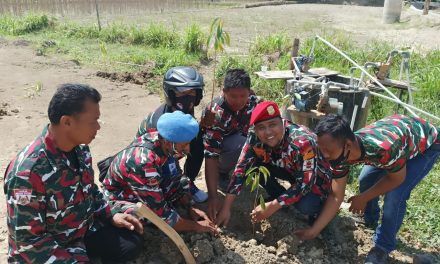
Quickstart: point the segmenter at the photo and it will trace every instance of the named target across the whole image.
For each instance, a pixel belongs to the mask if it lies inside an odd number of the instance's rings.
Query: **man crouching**
[[[143,242],[142,234],[143,228],[139,220],[128,214],[117,213],[118,207],[110,207],[95,184],[90,151],[87,145],[94,139],[100,127],[98,120],[100,116],[99,103],[101,96],[97,90],[86,85],[76,84],[63,84],[58,88],[49,105],[48,112],[50,123],[37,138],[23,149],[9,165],[5,174],[5,191],[7,202],[7,221],[9,232],[8,263],[83,263],[89,261],[89,257],[100,257],[103,263],[119,263],[134,259],[139,255]]]
[[[309,216],[309,224],[314,225],[316,219],[321,212],[322,207],[330,191],[331,177],[329,164],[317,153],[316,136],[305,127],[290,122],[282,119],[277,103],[269,101],[264,101],[256,106],[251,115],[250,121],[251,129],[248,134],[246,142],[243,148],[228,188],[228,192],[217,219],[217,225],[227,225],[231,216],[231,206],[236,197],[241,191],[243,183],[247,180],[249,168],[264,166],[271,173],[267,180],[260,176],[260,184],[270,196],[263,209],[259,204],[251,213],[251,220],[255,223],[266,219],[283,207],[293,205],[302,213]],[[290,188],[286,189],[278,180],[284,180],[290,184]]]
[[[175,156],[187,155],[190,150],[190,142],[199,133],[199,126],[196,120],[189,114],[185,114],[180,111],[162,114],[157,123],[157,131],[148,132],[142,135],[132,142],[129,146],[118,153],[111,162],[108,172],[103,181],[104,188],[106,189],[105,194],[110,201],[142,202],[178,232],[183,231],[205,232],[216,233],[216,228],[203,211],[191,207],[191,197],[189,192],[188,183],[177,165]],[[191,219],[186,219],[180,216],[175,209],[176,204],[187,208]]]

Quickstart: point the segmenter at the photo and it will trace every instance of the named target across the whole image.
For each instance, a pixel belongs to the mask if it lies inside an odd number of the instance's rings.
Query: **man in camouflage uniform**
[[[136,218],[128,214],[119,213],[119,207],[110,207],[95,184],[90,151],[87,145],[93,140],[100,127],[98,122],[100,94],[93,88],[86,85],[74,84],[65,84],[60,86],[51,100],[48,111],[50,123],[37,138],[23,149],[9,165],[6,171],[4,189],[7,201],[7,223],[9,231],[9,237],[8,263],[83,263],[89,261],[89,256],[100,257],[104,263],[118,263],[135,258],[140,252],[143,243],[142,236],[132,231],[142,232],[142,225]]]
[[[318,154],[316,144],[316,136],[305,127],[294,124],[281,118],[279,109],[276,103],[269,101],[265,101],[257,105],[252,113],[250,124],[253,128],[248,132],[247,140],[243,148],[237,165],[228,188],[226,199],[217,219],[217,225],[227,225],[230,217],[230,209],[233,201],[240,192],[243,184],[246,179],[246,173],[250,168],[262,166],[266,167],[271,174],[266,181],[260,174],[260,183],[270,196],[265,209],[258,205],[253,211],[251,215],[253,222],[259,222],[267,218],[277,211],[282,207],[293,205],[302,213],[308,215],[312,223],[320,211],[323,203],[329,193],[331,178],[329,164]],[[288,181],[291,185],[287,190],[279,183],[277,179]]]
[[[315,129],[318,136],[318,146],[324,157],[330,161],[333,177],[337,179],[347,178],[350,166],[356,164],[365,164],[359,177],[361,193],[352,197],[347,201],[351,202],[350,211],[359,214],[365,213],[364,219],[367,226],[377,227],[373,239],[375,244],[366,258],[366,263],[386,263],[389,253],[396,248],[396,236],[402,223],[406,210],[406,204],[412,191],[417,185],[429,172],[440,155],[440,141],[439,130],[432,124],[420,118],[415,118],[399,115],[394,115],[383,119],[353,133],[348,124],[342,117],[331,115],[321,120]],[[381,224],[377,226],[380,215],[378,201],[379,195],[384,195],[384,203]],[[341,200],[339,204],[335,203],[333,207],[335,215]],[[345,185],[340,189],[343,195]],[[331,218],[321,220],[327,223]]]
[[[250,88],[251,83],[250,78],[246,71],[239,69],[232,69],[227,71],[224,82],[224,86],[222,95],[214,99],[206,108],[202,115],[202,122],[206,127],[204,128],[203,135],[205,162],[205,178],[208,190],[208,215],[214,222],[219,205],[217,199],[217,190],[219,179],[229,181],[228,173],[235,167],[243,145],[246,140],[250,116],[258,101],[257,97]],[[215,115],[212,122],[204,122],[211,115]]]
[[[185,114],[180,111],[162,114],[157,123],[157,131],[153,131],[143,134],[115,156],[110,165],[108,172],[103,181],[106,197],[112,201],[141,202],[145,204],[168,224],[177,231],[211,232],[216,233],[214,225],[203,211],[193,208],[190,204],[187,180],[183,175],[176,162],[175,155],[186,155],[189,151],[190,141],[198,134],[199,126],[196,120],[190,114]],[[187,209],[191,219],[186,219],[180,216],[175,208],[178,204]]]
[[[178,110],[184,113],[194,115],[194,107],[199,104],[203,96],[203,89],[204,85],[203,76],[194,69],[190,67],[178,66],[170,69],[166,72],[163,81],[163,88],[165,99],[165,103],[161,104],[155,111],[148,114],[142,121],[136,134],[136,139],[149,131],[156,130],[157,126],[157,122],[161,115]],[[204,157],[203,154],[204,149],[201,131],[191,142],[190,149],[190,154],[186,158],[184,168],[184,174],[189,178],[190,192],[194,201],[200,203],[205,202],[208,197],[206,193],[198,188],[194,183],[202,165]]]

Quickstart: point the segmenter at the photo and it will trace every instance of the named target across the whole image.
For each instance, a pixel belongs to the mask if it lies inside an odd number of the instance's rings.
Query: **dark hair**
[[[49,120],[53,124],[59,124],[60,120],[63,115],[67,115],[70,116],[75,114],[80,113],[84,110],[84,104],[88,99],[95,103],[99,103],[101,99],[101,95],[96,89],[84,84],[75,84],[65,83],[67,84],[62,84],[58,87],[49,104],[48,111]]]
[[[224,89],[239,88],[245,88],[250,89],[251,85],[251,83],[249,75],[244,69],[231,69],[226,72],[225,76],[224,85]]]
[[[344,117],[340,115],[331,114],[322,118],[318,123],[314,130],[318,137],[327,134],[331,135],[334,138],[342,143],[347,139],[352,140],[350,141],[355,141],[355,136],[349,124]]]

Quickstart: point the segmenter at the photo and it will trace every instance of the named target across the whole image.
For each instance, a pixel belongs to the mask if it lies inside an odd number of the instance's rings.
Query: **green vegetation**
[[[217,55],[224,52],[224,47],[230,45],[230,38],[229,33],[223,30],[223,24],[224,24],[223,20],[219,18],[215,18],[211,23],[209,34],[208,39],[207,37],[206,45],[209,51],[213,52],[213,59],[214,63],[213,70],[213,76],[216,76],[217,60]],[[216,86],[217,88],[216,82],[216,78],[213,79],[213,84],[211,96],[211,101],[214,96]]]
[[[128,25],[120,23],[112,23],[99,31],[97,25],[58,21],[45,15],[32,14],[22,17],[0,16],[0,35],[15,39],[17,36],[31,41],[40,54],[55,54],[87,64],[103,65],[112,71],[129,70],[140,70],[150,64],[154,74],[161,77],[169,67],[179,65],[201,66],[201,59],[206,59],[206,45],[207,35],[201,26],[193,23],[181,32],[160,24],[138,25]],[[427,246],[440,247],[440,237],[438,233],[440,229],[440,165],[438,164],[413,192],[409,201],[407,215],[400,234],[406,241],[419,242]],[[284,33],[275,33],[268,36],[257,36],[249,48],[247,56],[226,55],[219,59],[215,73],[216,81],[220,84],[227,69],[234,67],[242,67],[251,73],[260,70],[262,65],[267,64],[271,70],[284,70],[289,68],[290,59],[289,48],[293,39]],[[433,50],[425,53],[412,51],[410,70],[413,85],[419,89],[414,95],[415,105],[440,117],[440,50]],[[370,42],[361,46],[347,36],[345,32],[333,31],[321,35],[362,65],[367,61],[384,61],[387,55],[394,47],[384,42]],[[348,74],[351,65],[339,55],[319,41],[315,47],[313,67],[324,67]],[[284,92],[284,81],[267,81],[257,78],[252,78],[252,85],[257,94],[265,98],[281,102]],[[374,97],[369,118],[369,122],[393,113],[394,104]],[[314,39],[302,39],[300,54],[309,54]],[[398,79],[400,60],[396,57],[390,74],[393,79]],[[352,173],[350,188],[352,192],[356,192],[356,178],[359,173]],[[147,87],[160,87],[160,77],[157,82],[151,81]],[[132,66],[137,64],[142,66]]]
[[[91,24],[80,24],[72,22],[60,22],[45,15],[30,14],[22,17],[6,16],[0,16],[0,34],[8,36],[19,36],[33,42],[39,54],[56,53],[85,64],[100,64],[117,71],[132,70],[138,70],[146,64],[153,62],[153,73],[160,75],[164,74],[169,67],[180,65],[190,65],[197,66],[202,58],[207,57],[203,45],[206,41],[206,36],[198,24],[191,24],[182,32],[178,32],[173,28],[169,28],[161,24],[152,23],[145,26],[129,25],[118,23],[111,23],[100,31],[97,25]]]
[[[11,35],[16,36],[38,31],[47,28],[50,24],[49,18],[45,15],[39,15],[32,14],[22,17],[0,16],[0,32]]]
[[[264,182],[266,183],[270,174],[269,170],[264,166],[261,166],[257,167],[253,167],[249,168],[246,172],[246,178],[245,185],[247,186],[251,185],[251,192],[252,192],[256,191],[253,208],[254,208],[259,204],[262,209],[266,209],[264,198],[262,194],[259,195],[259,187],[261,179],[260,177],[264,177]]]
[[[198,24],[192,23],[186,30],[183,39],[183,45],[186,52],[192,53],[196,53],[202,51],[205,39],[206,39],[205,33],[203,32],[201,28]]]

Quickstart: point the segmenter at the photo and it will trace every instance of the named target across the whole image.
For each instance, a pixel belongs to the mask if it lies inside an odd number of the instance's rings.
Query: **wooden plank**
[[[260,71],[254,73],[259,77],[263,79],[270,80],[280,80],[278,79],[286,80],[295,78],[295,76],[292,70],[284,70],[280,71],[264,71],[266,72]],[[315,77],[324,76],[328,76],[340,74],[336,71],[330,70],[326,68],[312,68],[308,71],[302,74],[302,75],[309,76],[317,76]]]
[[[313,68],[309,69],[306,73],[314,75],[325,76],[339,75],[338,74],[340,73],[337,71],[332,70],[322,67],[320,68]]]
[[[380,80],[381,79],[377,80],[383,85],[389,87],[397,88],[403,90],[408,90],[408,84],[402,81],[395,80],[384,78],[386,79]],[[415,87],[411,87],[409,88],[413,91],[417,91],[417,88]]]
[[[297,110],[294,105],[292,105],[287,108],[287,111],[291,117],[291,120],[295,123],[306,126],[310,128],[312,127],[314,119],[318,120],[325,116],[327,114],[317,111],[319,110],[312,110],[308,112],[304,112],[300,111]]]
[[[280,1],[271,1],[261,2],[245,4],[244,8],[251,8],[265,6],[285,5],[291,4],[295,4],[298,2],[294,1],[286,1],[282,0]]]
[[[270,80],[284,79],[285,80],[292,79],[295,77],[292,71],[290,70],[286,70],[282,71],[261,71],[255,72],[256,75],[263,79]]]

